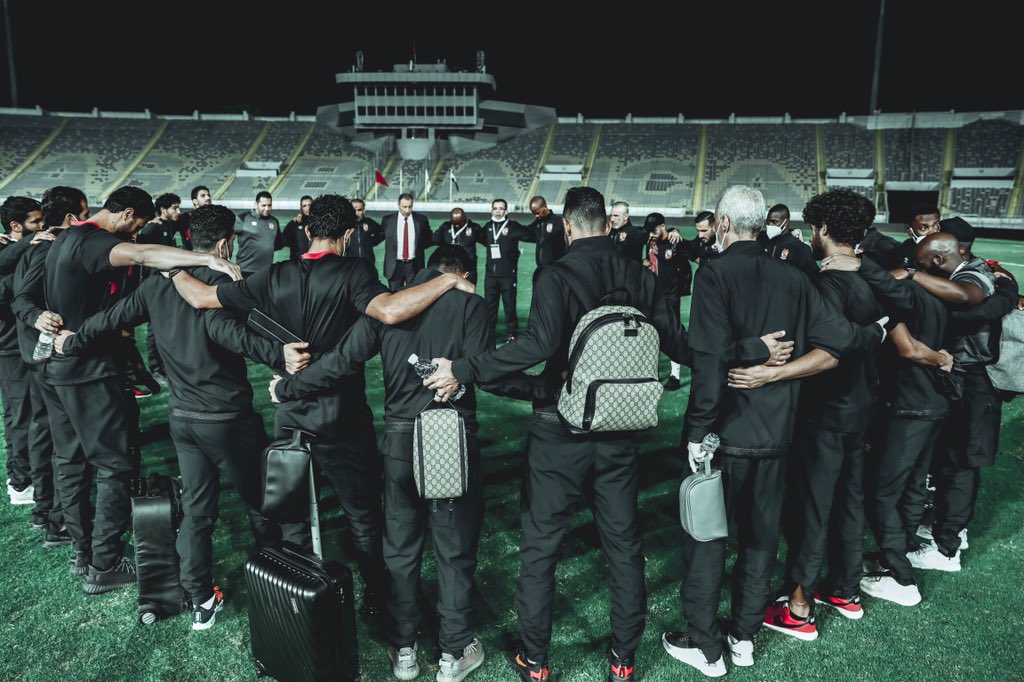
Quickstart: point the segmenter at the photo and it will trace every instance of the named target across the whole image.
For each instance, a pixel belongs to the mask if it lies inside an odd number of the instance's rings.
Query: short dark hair
[[[63,224],[65,218],[69,213],[77,217],[82,211],[82,202],[88,203],[86,195],[79,189],[67,186],[55,186],[45,191],[41,203],[45,227],[51,227]]]
[[[830,238],[837,243],[850,246],[854,246],[862,240],[867,229],[873,223],[876,213],[874,204],[870,200],[848,188],[838,187],[812,197],[803,210],[803,221],[814,227],[820,229],[823,225],[827,225]]]
[[[562,214],[564,220],[568,220],[576,230],[588,233],[599,232],[604,229],[608,220],[605,208],[605,198],[600,192],[591,187],[573,187],[567,191]]]
[[[777,212],[785,212],[786,214],[790,214],[790,210],[788,206],[781,203],[779,203],[774,205],[768,210],[767,215]]]
[[[4,233],[10,233],[10,223],[14,222],[18,222],[24,225],[26,220],[33,211],[43,211],[38,202],[30,197],[8,197],[0,207],[0,222],[3,222],[3,229]]]
[[[29,197],[17,196],[9,196],[0,207],[0,222],[2,222],[4,233],[9,233],[11,230],[10,224],[13,222],[24,224],[29,213],[35,211],[41,211],[41,206],[39,202]]]
[[[508,203],[505,199],[501,198],[496,198],[492,200],[491,205],[493,208],[493,204],[499,202],[503,203],[507,211],[508,207]]]
[[[362,199],[357,197],[350,200],[350,204],[351,202],[353,204],[357,202],[361,204],[365,207],[365,201]]]
[[[665,224],[665,220],[664,215],[658,212],[654,212],[647,215],[645,219],[644,228],[647,232],[651,233],[660,225]]]
[[[307,200],[307,199],[311,201],[313,200],[313,197],[309,195],[303,195],[300,199],[300,205],[301,203],[301,202]]]
[[[209,193],[209,188],[203,185],[199,185],[191,189],[191,198],[193,201],[197,198],[200,191],[204,190]]]
[[[155,209],[151,195],[141,188],[130,186],[124,186],[111,193],[101,208],[116,214],[129,208],[133,209],[136,218],[148,219],[155,217]]]
[[[235,214],[225,206],[209,204],[199,207],[190,212],[189,226],[191,243],[194,249],[200,251],[210,251],[220,240],[229,238],[233,235],[236,218]]]
[[[348,230],[354,228],[356,220],[355,211],[350,201],[341,195],[331,194],[324,194],[314,199],[310,209],[309,231],[311,239],[341,239]]]
[[[411,201],[414,201],[414,197],[411,193],[405,192],[401,194],[400,194],[398,198],[398,202],[400,202],[407,199]]]
[[[272,195],[264,190],[257,193],[255,200],[258,203],[262,199],[268,199],[272,201]]]
[[[164,209],[169,209],[172,205],[181,203],[181,199],[178,195],[171,193],[164,193],[157,197],[154,202],[155,209],[158,213]]]
[[[715,216],[714,212],[710,211],[701,211],[694,217],[694,226],[700,223],[706,221],[713,225],[715,221]]]
[[[919,215],[941,215],[939,208],[935,205],[930,203],[919,203],[912,206],[908,222],[912,222],[914,218]]]
[[[429,259],[427,265],[430,268],[438,270],[442,272],[459,274],[471,271],[471,266],[468,254],[462,247],[452,244],[441,244],[434,250]]]

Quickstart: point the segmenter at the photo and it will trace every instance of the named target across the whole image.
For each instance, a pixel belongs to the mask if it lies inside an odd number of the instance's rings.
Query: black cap
[[[952,234],[961,243],[973,243],[975,240],[975,230],[969,223],[960,217],[954,217],[952,218],[944,219],[940,221],[940,231]]]

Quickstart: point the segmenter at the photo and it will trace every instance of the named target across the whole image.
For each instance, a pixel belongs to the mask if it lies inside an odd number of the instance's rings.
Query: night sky
[[[616,13],[601,11],[597,3],[573,3],[585,9],[570,17],[554,3],[532,7],[525,3],[477,3],[468,9],[449,3],[428,3],[429,18],[394,3],[280,3],[281,11],[256,10],[264,3],[121,3],[6,0],[10,7],[20,105],[56,110],[152,110],[156,113],[235,112],[245,109],[257,115],[312,114],[318,105],[339,102],[333,74],[351,69],[357,49],[365,52],[366,70],[390,70],[392,63],[409,62],[414,41],[419,62],[432,63],[444,57],[451,69],[474,69],[476,50],[485,50],[488,70],[498,81],[497,99],[553,106],[559,114],[604,117],[675,115],[722,118],[730,114],[823,117],[868,113],[879,1],[762,2],[753,11],[740,2],[648,4],[679,7],[682,20],[629,3]],[[986,2],[958,3],[954,14],[941,3],[887,0],[879,101],[881,111],[972,111],[1024,109],[1024,91],[1017,82],[1024,62],[1018,47],[1024,26],[1008,18],[1010,5],[989,11]],[[0,105],[11,105],[6,45],[4,41]],[[985,85],[1005,76],[1003,88]]]

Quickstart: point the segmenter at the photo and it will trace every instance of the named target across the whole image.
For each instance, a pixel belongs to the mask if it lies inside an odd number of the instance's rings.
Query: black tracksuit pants
[[[48,524],[49,531],[56,533],[63,524],[63,515],[62,506],[57,491],[58,481],[56,468],[54,464],[54,447],[50,429],[50,425],[39,375],[35,368],[29,367],[30,396],[30,418],[28,439],[35,507],[33,513],[36,522]]]
[[[788,470],[792,487],[787,495],[786,534],[788,545],[786,579],[787,591],[801,585],[807,599],[811,600],[817,588],[819,574],[827,557],[829,568],[828,593],[848,598],[858,593],[862,573],[864,510],[863,476],[864,433],[843,433],[830,430],[819,425],[803,423],[797,430],[797,440]]]
[[[630,658],[637,649],[644,629],[646,612],[645,563],[637,520],[638,468],[638,446],[633,434],[612,433],[580,437],[570,434],[553,413],[535,413],[528,440],[527,461],[522,494],[520,559],[521,569],[516,591],[516,604],[520,632],[527,657],[537,661],[545,659],[551,637],[555,575],[560,545],[570,527],[576,508],[585,500],[590,504],[609,569],[611,645],[620,657]]]
[[[882,564],[892,569],[895,579],[903,585],[914,583],[913,569],[906,555],[921,519],[927,495],[926,484],[933,447],[942,425],[942,421],[899,417],[889,417],[878,444],[866,459],[865,476],[868,521],[882,554]]]
[[[319,437],[310,441],[311,452],[316,465],[334,488],[348,521],[355,559],[366,590],[381,597],[385,594],[386,580],[382,555],[381,467],[371,413],[368,406],[362,405],[343,441],[326,441]],[[312,553],[311,536],[307,531],[302,535],[303,543],[299,548],[307,553]],[[277,425],[275,432],[279,439],[289,433]],[[294,533],[293,527],[286,527],[285,534]]]
[[[498,275],[491,273],[487,273],[485,279],[485,300],[488,316],[488,327],[492,335],[496,339],[499,299],[504,308],[507,334],[512,337],[518,334],[518,317],[516,307],[516,275]]]
[[[983,366],[965,366],[965,386],[963,402],[954,405],[949,417],[945,422],[936,452],[938,458],[936,479],[935,518],[933,537],[940,551],[947,556],[954,556],[961,544],[960,532],[966,528],[972,517],[980,481],[980,469],[993,464],[997,453],[1001,421],[1002,398],[992,385]]]
[[[7,476],[12,486],[20,491],[32,484],[29,439],[30,416],[31,410],[29,369],[19,353],[0,355],[0,396],[4,412],[3,420],[7,450],[6,465]]]
[[[218,514],[221,472],[225,475],[246,506],[257,545],[278,545],[272,525],[256,511],[260,500],[260,454],[268,442],[261,417],[254,413],[231,421],[221,422],[205,422],[185,421],[173,416],[169,419],[170,432],[177,454],[182,484],[183,517],[176,544],[180,560],[180,580],[185,592],[197,603],[203,603],[213,595],[212,565],[212,537]]]
[[[67,386],[55,386],[41,382],[48,413],[55,450],[54,460],[58,477],[58,492],[64,511],[64,520],[77,550],[92,551],[92,566],[100,570],[109,569],[123,553],[123,535],[130,525],[130,501],[129,484],[133,469],[129,454],[129,421],[123,377],[115,376],[82,384]],[[95,471],[96,499],[95,516],[90,508],[90,465]]]
[[[739,639],[749,640],[760,629],[770,594],[770,584],[778,543],[786,463],[782,457],[753,459],[724,455],[719,457],[722,474],[727,516],[736,527],[738,555],[733,571],[732,608],[732,634]],[[702,651],[708,661],[716,661],[722,654],[723,638],[718,619],[718,609],[725,567],[726,539],[699,542],[683,532],[683,550],[686,575],[682,583],[682,601],[691,639]]]
[[[164,364],[159,349],[156,344],[151,325],[147,325],[146,343],[147,355],[147,364],[150,374],[160,373],[164,373]]]
[[[390,619],[388,639],[395,647],[412,646],[416,639],[422,617],[418,604],[421,564],[429,525],[437,567],[439,631],[440,650],[460,659],[464,649],[473,639],[472,599],[477,563],[477,552],[483,515],[482,474],[479,450],[474,433],[466,431],[469,462],[467,493],[456,500],[423,500],[417,492],[413,476],[412,421],[398,426],[389,424],[382,445],[384,453],[384,530],[383,553],[390,580],[387,604]]]

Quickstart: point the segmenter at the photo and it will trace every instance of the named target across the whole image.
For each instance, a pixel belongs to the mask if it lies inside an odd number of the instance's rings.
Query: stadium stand
[[[309,128],[309,124],[286,121],[270,122],[269,132],[248,161],[255,162],[270,162],[284,164],[291,156]],[[270,189],[276,179],[275,177],[243,177],[236,177],[227,190],[218,200],[226,201],[253,199],[258,192]]]
[[[362,196],[370,189],[361,179],[373,171],[374,153],[354,145],[336,129],[318,125],[303,152],[292,168],[287,169],[285,177],[274,193],[276,200],[296,200],[307,194],[314,196],[325,193],[336,193],[351,197]]]
[[[1022,141],[1024,137],[1024,127],[1005,121],[979,121],[965,125],[956,131],[954,165],[958,168],[1016,168],[1020,156]]]
[[[874,132],[854,125],[846,124],[831,124],[822,126],[824,139],[826,168],[870,169],[874,167],[874,158],[875,154],[874,145]]]
[[[783,203],[793,208],[803,206],[807,199],[817,193],[815,129],[813,125],[722,124],[708,126],[708,152],[705,174],[704,197],[718,197],[730,185],[740,183],[756,187],[764,193],[768,204]]]
[[[590,174],[590,184],[608,197],[644,206],[691,207],[693,199],[700,130],[699,126],[643,124],[603,125],[595,162]]]
[[[545,164],[564,165],[582,165],[586,164],[595,133],[599,128],[596,124],[560,124],[556,125],[552,146]],[[565,193],[574,183],[565,181],[542,180],[537,183],[535,194],[544,196],[549,203],[559,203],[564,199]]]
[[[0,117],[0,181],[6,178],[61,124],[62,119],[50,116],[33,116],[9,115]],[[10,195],[10,186],[5,189]]]
[[[506,198],[510,203],[522,205],[529,200],[528,194],[540,162],[549,131],[547,127],[527,131],[511,141],[503,142],[492,148],[457,157],[449,157],[442,165],[438,178],[447,178],[451,170],[458,180],[459,190],[453,193],[453,203],[489,202],[496,197]],[[448,182],[436,182],[429,198],[441,201],[448,201]]]
[[[161,126],[160,120],[132,119],[107,120],[96,118],[72,118],[57,137],[32,165],[5,189],[10,193],[39,196],[49,187],[60,184],[81,188],[92,202],[99,202],[110,188],[110,184],[123,174]]]
[[[949,209],[951,214],[994,218],[1006,216],[1012,190],[1008,188],[981,187],[959,188],[953,187],[950,194]]]
[[[909,129],[888,130],[884,131],[885,161],[885,181],[941,182],[942,164],[945,142],[946,130],[934,128],[913,128]]]

